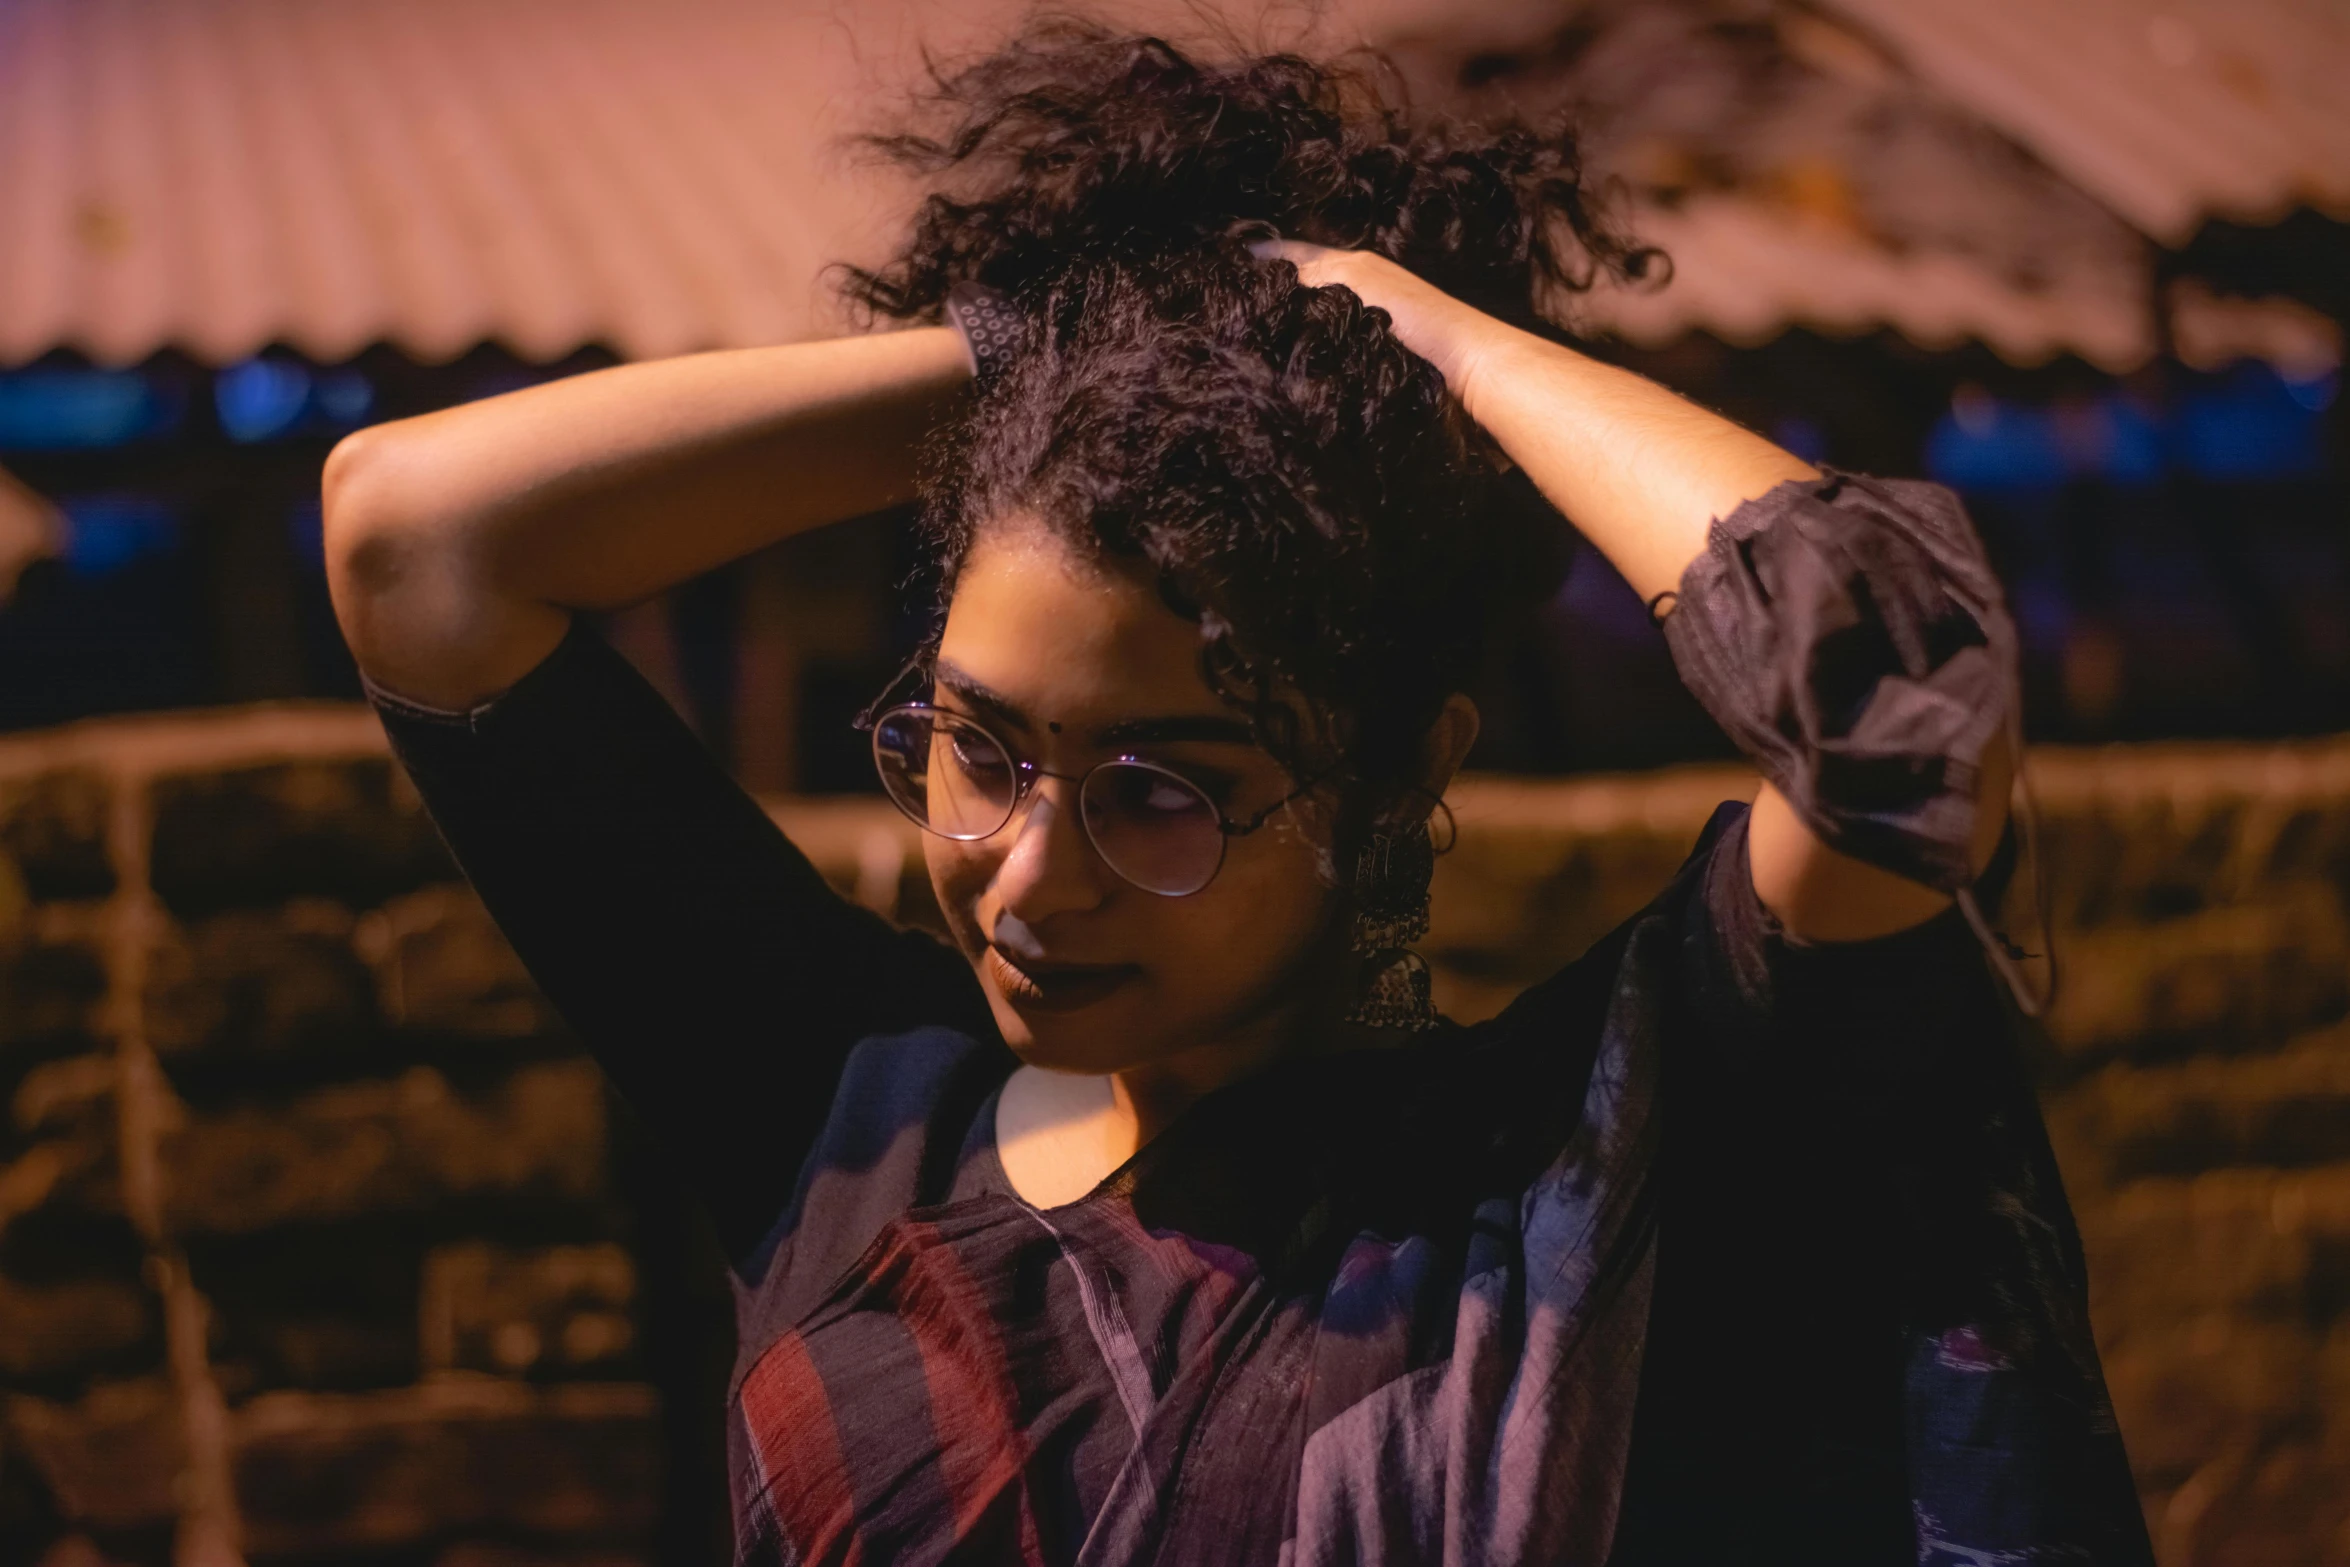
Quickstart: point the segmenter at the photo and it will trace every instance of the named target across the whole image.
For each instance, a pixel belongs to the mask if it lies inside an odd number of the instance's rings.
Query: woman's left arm
[[[1469,414],[1647,601],[1678,590],[1688,567],[1706,548],[1713,523],[1788,481],[1818,481],[1820,472],[1783,448],[1639,375],[1524,332],[1460,302],[1382,256],[1282,241],[1261,251],[1292,261],[1310,286],[1343,285],[1390,316],[1401,342],[1436,365]],[[1778,787],[1764,783],[1749,828],[1754,887],[1766,907],[1796,936],[1817,941],[1858,941],[1918,925],[1949,905],[1949,894],[1838,851],[1804,823]],[[1977,783],[1972,862],[1978,872],[1989,862],[2005,825],[2012,758],[2003,732],[1985,748]]]

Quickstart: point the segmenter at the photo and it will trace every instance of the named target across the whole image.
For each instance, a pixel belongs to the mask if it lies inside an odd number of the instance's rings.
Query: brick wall
[[[98,723],[0,743],[0,1561],[315,1562],[510,1567],[691,1557],[711,1462],[711,1299],[674,1283],[710,1271],[599,1080],[461,885],[364,711],[297,707]],[[2091,1250],[2100,1338],[2166,1564],[2350,1561],[2350,742],[2298,746],[2042,753],[2034,764],[2069,987],[2038,1051],[2049,1113]],[[1449,1010],[1475,1016],[1578,951],[1668,877],[1715,801],[1751,787],[1733,770],[1687,769],[1636,779],[1471,784],[1457,794],[1463,840],[1441,865],[1432,953]],[[777,814],[844,891],[903,918],[932,918],[910,828],[872,801],[778,803]]]

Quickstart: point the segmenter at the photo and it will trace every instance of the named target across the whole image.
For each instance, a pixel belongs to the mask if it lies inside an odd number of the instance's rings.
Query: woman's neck
[[[1206,1095],[1296,1058],[1403,1044],[1411,1035],[1341,1022],[1331,996],[1318,988],[1298,1004],[1170,1056],[1109,1074],[1078,1074],[1024,1065],[1014,1072],[999,1097],[995,1129],[998,1155],[1016,1194],[1038,1208],[1057,1206],[1083,1197]],[[1332,989],[1335,995],[1353,981],[1349,973]]]

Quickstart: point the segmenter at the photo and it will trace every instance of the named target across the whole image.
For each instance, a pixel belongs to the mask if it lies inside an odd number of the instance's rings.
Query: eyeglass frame
[[[918,651],[851,722],[854,730],[874,734],[875,766],[880,771],[878,730],[884,721],[901,712],[935,714],[972,727],[996,745],[1013,768],[1016,783],[1003,820],[985,833],[964,836],[945,832],[914,816],[885,785],[884,793],[901,813],[923,830],[951,842],[984,842],[1012,823],[1041,777],[1074,782],[1081,803],[1086,782],[1107,766],[1136,766],[1169,778],[1197,796],[1214,816],[1220,836],[1217,863],[1198,887],[1182,893],[1165,893],[1139,883],[1118,868],[1101,848],[1081,808],[1078,815],[1088,843],[1102,863],[1125,883],[1151,895],[1171,898],[1193,896],[1207,888],[1220,873],[1229,841],[1258,832],[1274,815],[1327,780],[1337,768],[1326,769],[1244,820],[1231,819],[1202,785],[1163,763],[1130,752],[1104,758],[1078,774],[1055,773],[1020,755],[1007,741],[977,718],[920,699],[881,705],[909,676],[927,665],[932,649]]]

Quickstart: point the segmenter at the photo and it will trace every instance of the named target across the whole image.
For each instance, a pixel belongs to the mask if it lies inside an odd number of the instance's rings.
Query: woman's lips
[[[1087,966],[1024,964],[990,944],[985,960],[994,983],[1012,1005],[1023,1011],[1064,1012],[1088,1006],[1109,994],[1140,972],[1132,966]]]

